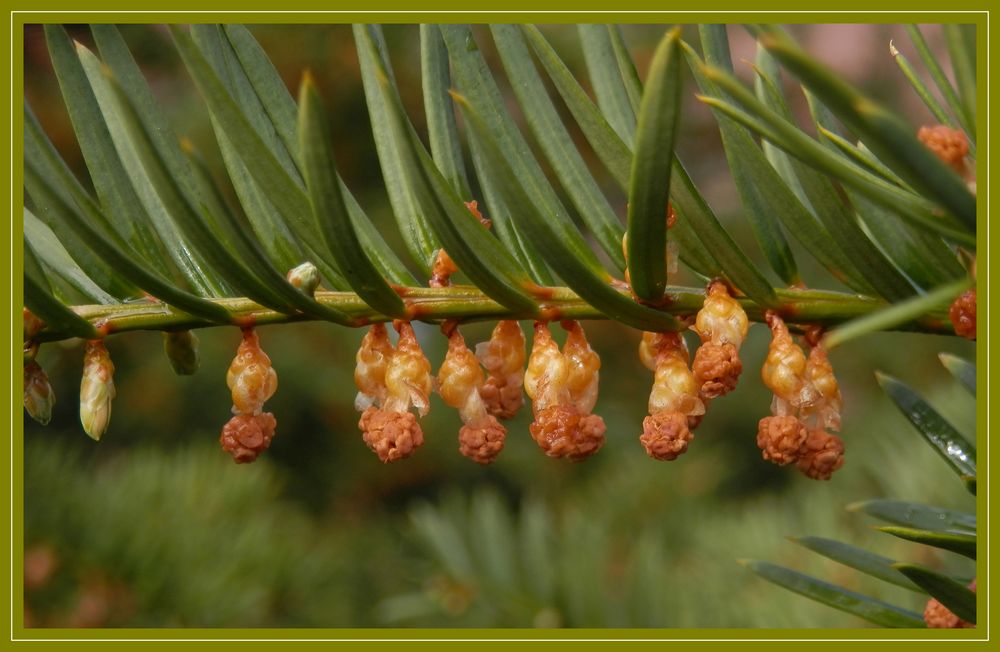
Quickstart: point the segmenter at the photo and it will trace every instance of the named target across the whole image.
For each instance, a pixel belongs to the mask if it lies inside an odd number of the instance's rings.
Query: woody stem
[[[105,335],[135,330],[174,331],[233,324],[262,325],[316,320],[310,316],[300,313],[287,314],[268,309],[246,298],[221,298],[212,300],[228,311],[233,319],[227,324],[219,324],[194,316],[162,303],[145,301],[106,305],[85,305],[72,307],[75,312],[92,323]],[[454,286],[446,288],[400,288],[399,293],[415,320],[431,322],[454,320],[461,323],[510,319],[531,319],[532,315],[511,311],[472,286]],[[885,301],[865,296],[820,290],[776,289],[781,304],[775,309],[791,324],[816,325],[828,328],[886,307]],[[546,314],[556,314],[561,319],[600,320],[608,318],[566,287],[549,288],[545,302]],[[355,326],[391,321],[393,317],[381,314],[366,304],[354,293],[321,291],[314,294],[317,301],[345,312],[356,320]],[[701,308],[705,294],[700,288],[668,287],[665,312],[681,317],[693,315]],[[954,334],[945,311],[930,311],[894,329],[929,333]],[[739,301],[752,321],[763,322],[765,309],[744,296]],[[35,341],[52,341],[68,339],[70,335],[46,328],[37,335]]]

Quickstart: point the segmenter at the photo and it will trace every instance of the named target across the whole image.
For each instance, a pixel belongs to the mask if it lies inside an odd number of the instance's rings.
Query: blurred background
[[[742,354],[745,370],[738,391],[713,404],[686,455],[667,464],[648,459],[638,442],[652,376],[637,359],[638,333],[613,323],[586,322],[590,343],[602,356],[602,391],[595,411],[608,422],[607,443],[598,455],[578,465],[545,458],[529,436],[530,408],[508,423],[507,447],[493,466],[480,467],[457,454],[458,415],[435,396],[423,425],[427,443],[413,458],[385,466],[362,443],[354,406],[353,359],[363,331],[316,323],[260,327],[261,341],[279,375],[279,390],[267,407],[278,419],[277,437],[269,450],[251,465],[237,465],[218,447],[219,430],[231,414],[225,373],[240,338],[235,329],[201,330],[201,370],[191,378],[172,373],[158,333],[129,333],[109,339],[118,391],[111,427],[98,445],[79,426],[77,401],[83,345],[77,340],[43,346],[39,356],[58,397],[52,421],[45,429],[25,417],[25,625],[38,627],[557,627],[862,627],[864,622],[767,584],[736,563],[741,557],[768,559],[919,611],[922,597],[840,567],[786,541],[785,536],[812,534],[847,541],[891,557],[973,576],[974,567],[873,531],[868,517],[844,510],[853,501],[885,496],[974,512],[974,501],[876,386],[875,369],[912,383],[970,439],[975,431],[975,400],[956,386],[936,358],[943,350],[974,359],[975,344],[939,336],[885,333],[844,345],[830,355],[843,391],[847,463],[831,482],[815,482],[763,461],[754,442],[757,420],[769,412],[770,395],[758,379],[769,336],[764,326],[753,326]],[[303,70],[311,69],[329,111],[339,168],[361,203],[391,241],[398,241],[379,171],[349,26],[253,26],[253,31],[294,94]],[[807,50],[917,125],[933,123],[888,54],[890,39],[911,58],[902,27],[889,25],[808,25],[791,28]],[[121,29],[179,135],[189,137],[225,180],[206,112],[163,28],[125,25]],[[757,262],[762,259],[743,220],[712,116],[698,103],[688,75],[680,155],[720,218]],[[88,183],[38,27],[28,25],[25,35],[25,95],[58,149]],[[417,28],[388,25],[386,34],[401,91],[418,129],[422,127]],[[575,27],[551,26],[544,31],[586,86],[585,69]],[[663,27],[626,25],[623,32],[643,74]],[[740,28],[729,29],[736,72],[749,81],[755,44]],[[418,336],[435,370],[444,356],[445,340],[433,326],[417,325]],[[810,286],[840,289],[804,252],[797,260]],[[502,70],[486,30],[477,28],[478,44],[496,72]],[[462,327],[469,344],[487,339],[492,323]],[[625,199],[608,181],[604,186],[623,216]],[[87,27],[70,26],[71,36],[90,45]],[[580,136],[581,149],[598,175],[604,172]],[[924,26],[930,43],[941,53],[939,29]],[[682,271],[672,283],[693,283]]]

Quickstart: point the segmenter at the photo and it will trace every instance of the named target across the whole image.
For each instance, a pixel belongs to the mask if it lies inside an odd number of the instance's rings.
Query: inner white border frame
[[[192,11],[158,10],[74,10],[10,10],[10,135],[11,141],[10,166],[10,269],[11,277],[10,292],[13,300],[15,286],[14,251],[14,215],[19,204],[14,186],[14,113],[16,109],[14,93],[14,31],[16,15],[77,14],[97,15],[106,14],[166,14],[187,15],[196,14],[283,15],[400,15],[537,14],[548,15],[571,14],[621,15],[732,14],[838,14],[897,15],[911,10],[880,10],[860,11],[838,10],[804,10],[798,11],[764,10],[699,11],[693,10],[524,10],[468,10],[460,12],[448,10],[414,10],[410,11],[360,10],[325,11],[321,10],[196,10]],[[14,524],[13,439],[16,411],[11,411],[10,469],[10,641],[60,642],[65,641],[135,642],[148,641],[159,642],[234,641],[319,642],[343,641],[348,642],[473,642],[478,641],[551,642],[642,642],[665,641],[693,642],[758,641],[878,641],[977,642],[990,641],[989,630],[990,594],[986,593],[986,610],[985,637],[972,639],[914,638],[676,638],[330,638],[23,638],[14,638]],[[990,137],[990,10],[912,10],[915,13],[941,15],[986,15],[986,68],[985,72],[986,116],[984,128],[986,154],[984,163],[987,185],[985,213],[977,226],[984,226],[987,307],[991,306],[989,235],[990,195],[989,191]],[[986,400],[986,458],[989,463],[990,385],[990,343],[988,334],[985,340],[987,370],[985,393],[977,394],[976,401]],[[990,534],[989,503],[990,474],[987,470],[985,501],[987,542]],[[12,342],[16,306],[11,305],[10,338]],[[15,358],[12,354],[10,364],[11,378],[16,377]],[[985,318],[987,334],[989,333],[990,313],[988,309]],[[987,550],[986,572],[989,577],[990,560]]]

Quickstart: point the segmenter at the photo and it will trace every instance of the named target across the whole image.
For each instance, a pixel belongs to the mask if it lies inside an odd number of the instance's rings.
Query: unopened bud
[[[749,326],[748,318],[740,303],[731,297],[725,284],[721,282],[715,281],[708,287],[702,309],[698,312],[693,329],[698,333],[703,342],[711,342],[718,345],[727,343],[732,344],[738,351],[747,334]]]
[[[163,333],[164,341],[164,350],[175,373],[179,375],[193,375],[199,369],[199,341],[196,335],[190,330]]]
[[[114,366],[102,341],[93,340],[87,342],[85,353],[80,395],[80,418],[85,431],[93,440],[99,440],[107,429],[111,415],[112,402],[117,394],[113,380]]]
[[[264,402],[274,394],[277,388],[277,375],[271,365],[270,359],[260,346],[258,336],[254,328],[245,328],[237,353],[227,372],[227,384],[232,394],[234,414],[254,415],[260,413]]]
[[[287,277],[289,283],[306,295],[312,297],[320,283],[320,275],[316,266],[310,262],[304,262],[288,272]]]
[[[23,394],[24,406],[29,415],[36,421],[42,425],[46,425],[50,422],[55,401],[54,393],[48,378],[43,369],[35,360],[30,360],[24,367],[24,390]]]

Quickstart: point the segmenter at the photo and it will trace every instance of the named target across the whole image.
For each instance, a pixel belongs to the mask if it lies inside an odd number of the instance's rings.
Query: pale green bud
[[[25,409],[32,418],[43,425],[48,424],[51,419],[55,398],[54,393],[47,376],[39,364],[35,360],[31,360],[24,365],[24,392],[23,396]]]
[[[196,335],[190,330],[173,332],[164,332],[164,350],[175,373],[179,375],[193,375],[199,368],[199,341]]]
[[[81,386],[80,401],[80,417],[84,430],[92,439],[99,440],[106,430],[110,421],[112,401],[115,397],[116,392],[113,380],[114,366],[102,340],[87,341]]]
[[[287,277],[288,281],[295,287],[308,296],[313,296],[320,283],[320,278],[319,271],[313,263],[309,262],[304,262],[288,272]]]

